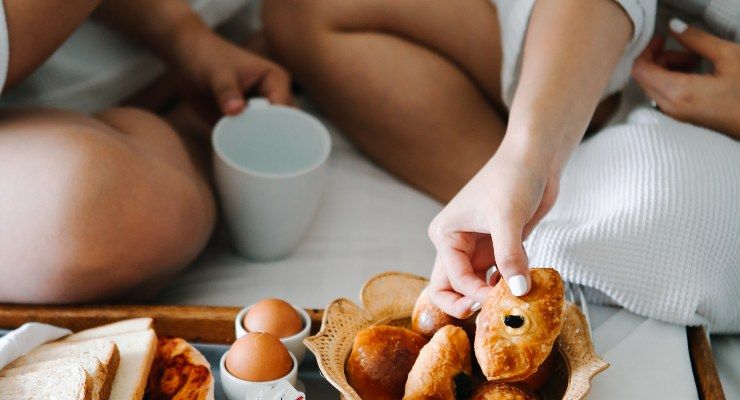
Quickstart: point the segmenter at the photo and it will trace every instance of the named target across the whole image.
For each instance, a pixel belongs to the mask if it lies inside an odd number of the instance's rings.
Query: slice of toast
[[[75,333],[64,338],[60,341],[69,342],[86,340],[107,337],[131,332],[144,331],[151,329],[153,329],[153,320],[150,318],[137,318],[133,319],[124,320],[94,328],[89,329]]]
[[[152,328],[153,322],[151,318],[136,318],[122,321],[82,331],[64,338],[60,343],[65,344],[83,343],[92,340],[113,340],[118,347],[120,354],[120,364],[112,386],[110,396],[110,400],[139,400],[143,397],[152,363],[157,349],[157,336]]]
[[[73,357],[35,363],[17,367],[0,370],[0,378],[22,375],[32,372],[43,371],[52,377],[57,376],[58,370],[63,370],[69,365],[77,365],[82,367],[92,379],[92,400],[108,400],[115,369],[109,380],[107,368],[94,356],[89,355],[87,356]]]
[[[41,370],[13,376],[0,378],[0,398],[4,400],[92,400],[92,390],[93,384],[92,379],[80,365],[68,364],[53,370],[53,374],[47,370]]]
[[[111,389],[110,400],[141,400],[145,391],[149,373],[157,348],[157,338],[153,329],[143,331],[126,333],[105,338],[115,341],[120,353],[120,364]]]
[[[42,362],[55,360],[72,357],[89,356],[97,358],[104,368],[103,381],[99,384],[100,388],[99,394],[103,400],[107,399],[112,387],[120,361],[120,352],[114,340],[106,338],[85,341],[65,343],[63,342],[53,342],[40,346],[9,364],[7,368],[14,368]]]

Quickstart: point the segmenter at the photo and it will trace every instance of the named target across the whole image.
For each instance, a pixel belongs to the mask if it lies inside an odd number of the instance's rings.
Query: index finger
[[[718,61],[722,56],[722,50],[729,42],[697,28],[690,26],[678,18],[674,18],[668,23],[673,36],[686,48],[703,56],[714,62]]]
[[[438,258],[444,270],[452,288],[457,292],[478,302],[482,303],[490,289],[484,280],[475,273],[475,269],[472,263],[476,245],[474,236],[465,236],[465,233],[454,233],[446,234],[444,239],[437,246]]]
[[[428,288],[427,292],[429,296],[430,301],[449,315],[461,319],[467,318],[475,311],[480,308],[481,303],[477,302],[473,299],[462,295],[453,290],[443,268],[440,264],[439,257],[437,257]]]
[[[268,71],[260,84],[259,90],[260,94],[269,99],[271,103],[289,105],[292,103],[292,97],[290,87],[290,78],[288,74],[281,69],[276,69]]]

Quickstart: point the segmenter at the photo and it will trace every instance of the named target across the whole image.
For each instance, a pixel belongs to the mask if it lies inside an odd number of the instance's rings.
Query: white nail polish
[[[676,18],[672,18],[669,23],[669,28],[674,32],[678,34],[680,34],[686,31],[688,27],[688,26],[685,22],[680,19]]]
[[[507,282],[508,285],[512,294],[517,297],[525,295],[529,291],[527,279],[524,275],[517,275],[508,279]]]
[[[480,302],[476,302],[472,304],[470,308],[471,312],[473,312],[474,313],[478,311],[482,308],[482,304]]]

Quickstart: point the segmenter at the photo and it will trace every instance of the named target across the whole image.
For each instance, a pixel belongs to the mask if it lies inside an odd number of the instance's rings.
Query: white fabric
[[[659,399],[686,400],[698,398],[689,355],[686,331],[684,327],[644,318],[627,311],[594,306],[590,308],[593,327],[592,336],[596,352],[611,366],[593,380],[589,398],[601,400],[645,399]],[[606,320],[599,324],[593,322],[605,316]]]
[[[733,336],[713,336],[711,340],[712,351],[725,395],[727,399],[740,399],[740,334]]]
[[[7,75],[9,60],[9,45],[8,30],[4,6],[4,2],[0,0],[0,94],[3,91]]]
[[[561,193],[554,207],[532,233],[526,244],[532,265],[556,265],[564,278],[599,290],[623,307],[642,315],[682,325],[709,324],[712,332],[740,332],[740,310],[735,303],[740,296],[740,200],[740,143],[727,137],[699,127],[675,121],[656,111],[639,108],[631,114],[628,122],[604,130],[579,146],[561,178]]]
[[[43,344],[71,334],[70,330],[42,323],[31,322],[23,325],[17,329],[8,333],[0,338],[0,370],[18,358],[28,353],[32,350]]]
[[[328,163],[328,178],[322,204],[304,240],[292,256],[276,262],[264,263],[251,262],[237,256],[230,248],[222,230],[216,235],[211,245],[196,264],[164,289],[156,300],[160,303],[181,304],[187,303],[233,305],[248,304],[262,298],[281,297],[305,307],[324,308],[333,298],[342,297],[356,299],[361,286],[369,278],[382,271],[399,270],[427,276],[434,260],[434,249],[426,234],[426,229],[433,216],[441,210],[440,204],[397,180],[371,163],[330,126],[333,146]]]

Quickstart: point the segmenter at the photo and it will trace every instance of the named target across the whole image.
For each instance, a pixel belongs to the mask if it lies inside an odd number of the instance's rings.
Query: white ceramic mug
[[[244,256],[258,260],[268,260],[282,258],[292,252],[302,239],[317,210],[325,184],[326,176],[326,164],[331,148],[331,140],[327,128],[316,118],[297,109],[271,104],[264,98],[250,99],[247,109],[239,115],[223,117],[215,126],[212,137],[214,153],[214,172],[227,224],[237,251]]]

